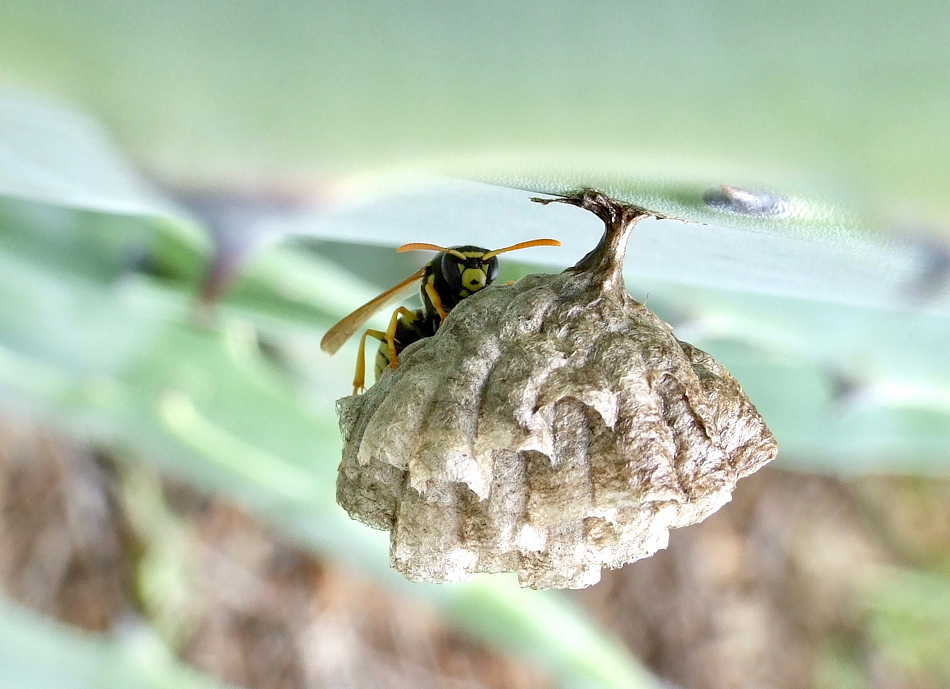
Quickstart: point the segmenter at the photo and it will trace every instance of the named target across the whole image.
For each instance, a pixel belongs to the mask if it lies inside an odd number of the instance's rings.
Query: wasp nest
[[[562,200],[598,214],[607,230],[597,248],[564,273],[531,275],[511,285],[489,287],[458,304],[436,334],[403,350],[398,369],[387,374],[364,395],[343,398],[338,404],[345,446],[337,484],[337,500],[354,519],[391,532],[391,564],[411,580],[438,582],[465,580],[473,572],[517,572],[521,584],[535,588],[581,588],[599,581],[601,567],[616,568],[666,547],[669,529],[699,522],[727,502],[737,481],[773,459],[778,448],[766,425],[736,381],[708,354],[675,338],[671,327],[627,294],[622,277],[623,256],[631,228],[650,213],[587,190]]]

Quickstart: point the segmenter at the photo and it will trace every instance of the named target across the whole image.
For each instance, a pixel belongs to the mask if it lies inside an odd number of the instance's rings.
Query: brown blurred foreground
[[[802,689],[810,686],[819,689],[919,689],[945,687],[946,676],[896,659],[890,647],[875,635],[867,604],[889,565],[931,566],[950,555],[950,482],[902,478],[865,478],[849,483],[824,477],[766,469],[740,482],[732,502],[702,524],[672,532],[670,546],[653,557],[605,574],[601,584],[581,593],[582,598],[658,674],[681,687],[701,689]]]
[[[433,611],[415,601],[401,600],[359,575],[297,549],[230,503],[203,496],[177,481],[158,482],[147,468],[118,466],[83,447],[38,427],[7,418],[0,425],[0,591],[27,606],[88,630],[106,631],[137,618],[146,617],[189,663],[229,683],[251,689],[292,689],[315,687],[419,689],[545,688],[550,685],[540,672],[499,655],[447,627]]]
[[[0,590],[28,606],[91,631],[108,631],[132,619],[147,619],[187,662],[229,683],[254,689],[294,689],[308,687],[424,688],[530,688],[551,686],[541,671],[481,646],[445,625],[433,611],[415,601],[402,600],[355,573],[299,550],[228,502],[198,494],[180,483],[156,478],[147,468],[113,463],[88,447],[10,416],[0,422]],[[602,583],[577,595],[660,676],[683,689],[850,687],[926,689],[942,686],[939,675],[896,661],[869,631],[865,602],[868,588],[885,564],[931,566],[950,552],[950,483],[915,479],[864,479],[854,483],[767,469],[741,483],[733,502],[703,524],[674,532],[669,550],[604,576]]]

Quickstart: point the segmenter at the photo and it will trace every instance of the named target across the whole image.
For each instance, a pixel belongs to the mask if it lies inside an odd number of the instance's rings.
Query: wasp
[[[498,254],[538,246],[560,246],[560,242],[552,239],[537,239],[494,250],[471,246],[460,246],[448,248],[426,243],[410,243],[397,248],[397,252],[429,250],[440,252],[418,271],[357,309],[332,327],[321,340],[321,349],[332,355],[372,316],[389,304],[401,300],[418,282],[424,307],[413,311],[401,305],[394,312],[385,332],[368,328],[361,336],[353,385],[354,395],[365,389],[365,344],[367,336],[381,341],[374,366],[377,381],[386,368],[395,369],[398,365],[398,355],[407,346],[424,338],[433,336],[449,313],[459,302],[491,284],[498,275]]]

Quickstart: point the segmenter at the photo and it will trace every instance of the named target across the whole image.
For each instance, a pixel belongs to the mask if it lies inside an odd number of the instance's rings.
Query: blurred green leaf
[[[840,201],[889,213],[895,203],[911,205],[924,216],[948,211],[950,168],[950,53],[943,28],[950,22],[950,8],[927,0],[780,4],[749,0],[685,4],[601,0],[578,8],[565,0],[543,4],[407,2],[395,9],[382,3],[338,4],[292,0],[276,6],[256,0],[77,4],[59,0],[7,0],[0,25],[0,77],[68,96],[102,118],[137,159],[172,179],[220,184],[224,179],[297,179],[411,164],[431,171],[443,161],[555,152],[605,168],[679,182],[702,176],[720,183],[753,183],[797,189],[803,180]]]
[[[603,686],[632,687],[656,687],[658,682],[644,670],[623,661],[624,653],[620,641],[605,639],[582,621],[584,616],[571,600],[559,592],[541,592],[519,589],[513,575],[478,575],[446,603],[448,612],[470,629],[494,639],[504,647],[520,648],[546,666],[561,666],[565,686],[581,688]],[[565,647],[571,649],[570,654],[564,654]]]
[[[0,87],[0,195],[48,203],[53,205],[89,209],[128,215],[173,215],[180,212],[152,190],[130,166],[93,122],[59,104],[41,101],[37,97]]]
[[[883,238],[836,221],[823,225],[793,217],[750,221],[725,215],[715,225],[645,220],[638,225],[628,247],[627,275],[641,281],[648,279],[716,289],[911,312],[950,315],[950,297],[946,281],[924,284],[933,247],[904,238]],[[543,206],[529,202],[531,194],[498,186],[450,180],[432,180],[427,184],[333,211],[297,209],[259,221],[261,229],[335,240],[393,246],[413,240],[444,245],[467,244],[496,247],[536,237],[551,236],[564,242],[562,249],[539,248],[517,253],[518,260],[562,268],[572,265],[595,245],[604,227],[595,216],[579,209],[558,204]]]
[[[872,638],[892,662],[916,672],[929,675],[939,686],[950,682],[950,662],[945,651],[950,645],[950,579],[943,573],[907,570],[888,572],[869,593],[870,620],[869,624]]]
[[[83,633],[28,611],[0,598],[0,689],[224,689],[224,685],[214,682],[179,664],[164,646],[143,627],[128,624],[116,638],[105,638]]]
[[[861,653],[862,649],[856,648],[857,644],[853,640],[832,638],[819,649],[815,665],[813,689],[863,689],[868,686],[867,672],[862,662]]]

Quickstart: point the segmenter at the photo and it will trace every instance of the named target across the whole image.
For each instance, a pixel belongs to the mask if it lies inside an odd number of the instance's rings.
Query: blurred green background
[[[366,596],[346,596],[329,571],[354,572],[415,615],[434,609],[457,630],[535,669],[523,678],[511,666],[469,673],[466,686],[762,686],[756,671],[772,677],[771,686],[948,686],[950,671],[939,649],[950,639],[946,474],[950,459],[950,43],[950,6],[941,3],[567,2],[523,3],[118,2],[4,1],[0,8],[0,401],[4,406],[2,497],[5,549],[0,548],[0,687],[401,686],[407,674],[277,676],[282,660],[267,660],[256,675],[229,669],[224,651],[197,653],[195,638],[209,639],[210,609],[196,582],[204,547],[224,551],[221,520],[250,543],[278,543],[327,568],[305,593],[359,608]],[[448,587],[409,585],[388,569],[386,536],[351,522],[332,500],[340,447],[333,402],[349,390],[356,344],[327,359],[318,340],[334,321],[416,269],[423,257],[396,255],[392,248],[410,240],[495,247],[546,235],[565,245],[511,256],[500,279],[571,266],[598,240],[600,223],[577,209],[529,203],[533,193],[558,193],[589,185],[678,219],[643,222],[628,250],[628,287],[688,340],[715,355],[740,381],[780,441],[778,492],[758,485],[715,524],[742,523],[729,547],[714,527],[675,539],[667,560],[629,566],[584,597],[522,591],[505,576]],[[725,598],[709,597],[709,620],[676,634],[622,595],[666,562],[691,561],[694,545],[701,563],[742,562],[721,595],[769,586],[752,553],[779,552],[795,596],[768,608],[801,634],[801,661],[790,646],[727,620]],[[98,620],[30,592],[44,582],[59,591],[83,577],[71,564],[53,578],[48,560],[105,562],[76,535],[91,482],[113,524],[121,592]],[[792,612],[822,608],[823,599],[795,578],[804,570],[840,583],[842,616],[818,625]],[[743,186],[778,198],[772,214],[704,202],[723,184]],[[792,513],[785,492],[802,496],[801,536],[763,545],[762,515]],[[57,528],[37,529],[30,491],[60,484]],[[743,639],[700,673],[685,669],[741,627]],[[708,580],[656,595],[671,616]],[[21,478],[43,461],[73,468],[47,480]],[[751,643],[763,659],[730,681]],[[208,590],[241,586],[212,567]],[[299,635],[271,645],[309,655]],[[25,443],[22,428],[63,444]],[[433,687],[455,676],[435,662]],[[251,516],[222,517],[218,500]],[[827,514],[832,537],[810,524]],[[664,661],[674,647],[695,661]],[[242,568],[266,580],[259,561]]]

